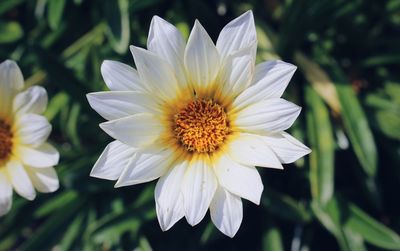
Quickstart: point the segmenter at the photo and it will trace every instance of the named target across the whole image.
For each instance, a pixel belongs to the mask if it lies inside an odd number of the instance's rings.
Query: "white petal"
[[[44,143],[47,139],[51,132],[52,128],[50,124],[47,119],[43,116],[31,113],[29,114],[23,114],[22,116],[18,117],[14,126],[16,127],[16,136],[22,144],[26,145],[30,145],[35,147],[40,145]]]
[[[300,113],[301,107],[294,104],[283,99],[275,98],[277,99],[271,99],[252,104],[239,112],[236,120],[235,125],[247,132],[265,133],[276,132],[282,131],[288,129],[294,122]]]
[[[169,229],[178,221],[184,216],[183,197],[181,191],[182,181],[183,181],[185,172],[189,166],[188,161],[184,161],[172,167],[166,174],[161,177],[157,183],[155,190],[155,198],[156,204],[157,216],[160,226],[163,231],[167,231]]]
[[[91,93],[87,94],[87,98],[90,106],[104,118],[108,120],[113,120],[125,117],[139,113],[148,112],[157,110],[157,104],[150,94],[143,93],[139,92],[129,91],[113,91],[109,92],[101,92]]]
[[[10,60],[6,60],[0,64],[0,93],[1,97],[0,102],[0,118],[10,114],[12,107],[12,102],[14,97],[17,92],[23,88],[24,84],[24,79],[20,69],[17,64],[13,61]]]
[[[223,93],[228,93],[235,96],[243,91],[251,82],[253,75],[254,71],[254,67],[253,58],[249,53],[249,48],[245,48],[227,57],[224,67],[224,80],[221,82],[224,82],[224,89]]]
[[[12,186],[9,181],[7,177],[8,174],[5,173],[5,170],[0,170],[0,216],[2,216],[8,213],[11,208],[12,202]]]
[[[16,113],[32,113],[41,114],[46,110],[48,99],[46,90],[43,87],[39,86],[32,86],[26,90],[16,95],[14,99],[13,106],[13,111]]]
[[[262,63],[256,66],[255,70],[255,74],[251,86],[242,92],[236,99],[233,104],[236,109],[240,109],[253,103],[272,98],[277,98],[281,97],[289,82],[297,68],[297,67],[291,64],[278,60],[274,61],[270,61]]]
[[[265,142],[273,151],[277,156],[282,163],[291,163],[308,154],[312,151],[309,148],[299,141],[287,133],[285,132],[276,134],[263,136],[262,137]]]
[[[158,96],[165,100],[170,100],[176,97],[179,92],[177,80],[175,76],[174,72],[168,62],[151,52],[142,48],[131,46],[130,45],[130,49],[134,58],[137,69],[140,77],[144,84],[146,89],[153,94]]]
[[[172,66],[175,71],[175,74],[178,80],[181,85],[186,84],[185,70],[183,61],[184,57],[184,53],[186,44],[182,36],[182,35],[176,27],[158,16],[154,16],[151,22],[150,27],[147,45],[148,50],[158,55],[164,59]]]
[[[230,143],[229,148],[229,154],[231,158],[240,163],[245,165],[252,166],[271,167],[269,168],[283,169],[282,165],[276,155],[269,147],[266,141],[263,140],[263,137],[249,134],[241,133],[235,140]]]
[[[186,48],[185,53],[184,59],[186,70],[191,82],[195,88],[207,88],[212,84],[216,77],[219,71],[220,61],[219,57],[218,52],[213,42],[205,30],[200,23],[196,20],[193,28],[190,34]]]
[[[59,186],[59,182],[57,174],[53,167],[45,168],[33,168],[28,166],[27,165],[26,170],[30,178],[33,185],[39,192],[46,193],[50,193],[55,191],[58,190]]]
[[[210,205],[210,212],[211,218],[214,224],[221,232],[230,237],[233,238],[237,232],[241,224],[243,216],[243,211],[241,198],[227,191],[219,186]]]
[[[208,209],[217,187],[217,181],[214,173],[213,172],[212,167],[208,166],[206,162],[202,160],[193,160],[187,170],[183,181],[182,188],[183,199],[184,201],[185,217],[189,224],[193,226],[199,223],[204,217]]]
[[[167,171],[171,164],[174,159],[174,155],[173,151],[169,148],[164,149],[156,147],[147,147],[138,151],[123,171],[115,186],[116,187],[126,186],[138,184],[148,182],[156,179],[163,175]]]
[[[10,160],[7,164],[6,166],[9,176],[12,185],[17,193],[21,196],[29,200],[33,200],[36,196],[36,193],[31,181],[27,173],[22,164],[16,161]]]
[[[223,60],[229,55],[241,49],[257,43],[256,29],[255,28],[254,19],[252,11],[247,11],[247,12],[236,18],[226,25],[222,30],[218,38],[216,46]],[[256,47],[253,48],[256,49]]]
[[[135,149],[118,141],[114,141],[109,144],[106,147],[95,164],[91,171],[90,176],[103,179],[112,180],[117,180],[122,173],[123,169],[127,166],[129,162],[133,157],[137,149]]]
[[[137,72],[135,69],[125,64],[116,61],[106,60],[101,64],[101,73],[106,84],[111,91],[144,91],[143,84],[142,84]]]
[[[114,120],[100,124],[100,126],[107,134],[116,139],[124,143],[133,147],[138,147],[151,144],[157,139],[159,138],[164,128],[160,121],[154,115],[146,113],[142,113],[127,117],[125,117],[120,119]]]
[[[258,172],[255,167],[245,166],[233,161],[230,157],[226,156],[221,156],[214,169],[217,175],[218,179],[220,185],[232,193],[238,196],[246,199],[258,205],[259,205],[260,200],[263,189],[263,186],[261,178]]]
[[[47,143],[43,143],[42,145],[36,148],[32,148],[24,146],[16,146],[16,154],[19,159],[26,165],[38,168],[45,168],[54,166],[58,164],[59,158],[59,153],[54,147]]]

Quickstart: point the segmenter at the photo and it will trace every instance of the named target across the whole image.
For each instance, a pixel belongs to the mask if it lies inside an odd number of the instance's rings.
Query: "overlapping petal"
[[[197,89],[208,89],[213,82],[216,78],[219,71],[220,61],[219,55],[217,50],[213,42],[205,30],[202,26],[199,21],[196,20],[193,28],[190,34],[186,48],[184,57],[184,61],[186,68],[187,73],[190,83]]]
[[[258,172],[255,167],[242,165],[232,159],[229,156],[225,155],[221,156],[215,166],[214,170],[218,178],[219,184],[230,192],[238,196],[246,199],[258,205],[260,201],[261,195],[263,190],[263,186],[261,178]]]
[[[17,161],[13,160],[11,160],[7,163],[6,167],[9,177],[11,183],[16,192],[21,196],[29,200],[33,200],[36,196],[36,193],[32,183],[23,165]]]
[[[117,182],[115,186],[117,187],[133,185],[148,182],[156,179],[163,175],[167,171],[175,157],[172,149],[166,148],[160,148],[156,146],[152,146],[142,149],[138,150],[123,171]]]
[[[26,90],[16,95],[13,102],[13,112],[20,114],[29,113],[42,114],[45,110],[47,106],[48,99],[46,90],[42,87],[38,86],[32,86]]]
[[[172,67],[170,66],[168,62],[152,52],[135,46],[130,46],[131,51],[134,58],[135,62],[140,78],[145,84],[144,86],[146,90],[159,97],[165,100],[170,100],[175,98],[179,93],[178,83]]]
[[[145,90],[137,72],[135,69],[125,64],[115,61],[109,60],[105,60],[101,66],[101,73],[106,84],[111,91],[143,91]]]
[[[238,110],[243,108],[254,103],[273,98],[280,98],[282,95],[295,71],[296,71],[297,67],[293,65],[279,60],[269,61],[260,64],[255,67],[255,72],[251,86],[245,90],[237,97],[233,103],[233,107]]]
[[[280,161],[276,155],[271,149],[268,143],[261,136],[243,133],[240,133],[234,141],[230,143],[229,148],[229,153],[231,158],[240,163],[244,165],[253,166],[267,167],[279,169],[283,169]]]
[[[17,118],[14,125],[16,133],[16,136],[21,143],[26,146],[31,146],[36,147],[42,145],[47,139],[50,133],[52,128],[50,124],[45,117],[37,114],[30,113],[28,114],[24,114]]]
[[[252,47],[252,51],[249,55],[255,57],[256,51],[256,46],[252,46],[257,44],[257,38],[253,15],[252,11],[248,11],[243,14],[226,25],[222,30],[218,38],[216,46],[220,55],[222,60],[229,56],[237,51],[250,46]]]
[[[216,191],[213,199],[210,205],[210,212],[211,218],[214,224],[221,232],[230,237],[233,238],[237,232],[241,224],[243,217],[243,208],[241,198],[229,192],[225,189],[219,186]]]
[[[183,200],[183,196],[181,191],[182,183],[186,171],[189,167],[189,163],[186,161],[182,161],[171,167],[169,171],[158,180],[155,190],[156,211],[159,223],[162,230],[166,231],[170,228],[185,215]]]
[[[189,224],[193,226],[199,223],[204,217],[208,209],[215,192],[217,188],[217,181],[213,171],[211,167],[207,165],[206,161],[199,159],[194,159],[190,164],[187,169],[183,182],[182,186],[182,190],[185,214],[186,219]]]
[[[149,51],[153,52],[161,57],[169,63],[175,71],[175,75],[181,87],[186,84],[186,77],[184,65],[184,56],[185,48],[186,44],[181,34],[177,28],[168,22],[158,16],[154,16],[151,22],[150,27],[147,44],[147,47]]]
[[[4,117],[9,116],[12,110],[12,105],[13,99],[16,93],[23,88],[24,84],[24,79],[20,69],[15,62],[10,60],[6,60],[0,64],[0,91],[1,95],[0,104],[0,117]]]
[[[132,147],[122,143],[119,141],[114,141],[109,144],[106,147],[95,164],[91,171],[90,176],[103,179],[113,180],[117,180],[120,176],[122,172],[127,166],[130,161],[133,157],[136,151],[136,149]]]
[[[240,128],[247,132],[250,132],[262,134],[282,131],[288,129],[294,122],[300,113],[301,107],[294,104],[283,99],[275,98],[277,99],[270,99],[252,104],[242,110],[238,113],[235,125]]]
[[[11,209],[12,201],[12,186],[7,177],[8,175],[5,170],[0,169],[0,216],[2,216],[6,214]]]
[[[101,92],[91,93],[87,94],[87,98],[91,107],[104,118],[108,120],[113,120],[123,118],[132,115],[140,113],[159,112],[158,105],[154,99],[150,94],[134,91],[113,91],[111,92]]]
[[[149,145],[159,138],[164,128],[159,119],[155,115],[147,113],[140,113],[134,115],[114,120],[100,124],[100,126],[107,134],[116,139],[124,143],[133,147],[137,147]]]

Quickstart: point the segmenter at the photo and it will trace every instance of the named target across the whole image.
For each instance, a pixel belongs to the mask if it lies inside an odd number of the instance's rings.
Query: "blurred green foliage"
[[[12,211],[0,220],[0,250],[48,250],[55,246],[60,250],[279,250],[400,250],[400,202],[399,198],[400,160],[400,0],[377,1],[373,0],[266,0],[262,1],[134,0],[103,1],[97,0],[0,0],[0,61],[9,58],[16,60],[22,69],[28,85],[44,85],[49,93],[50,101],[46,115],[53,125],[51,140],[60,151],[62,158],[58,170],[62,186],[55,194],[42,194],[32,203],[15,196]],[[195,229],[182,221],[163,234],[157,223],[153,195],[154,183],[115,189],[112,182],[88,177],[91,168],[110,138],[97,127],[102,120],[88,105],[85,96],[86,92],[106,90],[99,71],[103,59],[113,59],[134,65],[128,49],[129,44],[145,46],[150,21],[153,15],[159,15],[177,26],[186,38],[196,18],[200,20],[215,41],[223,25],[249,8],[254,10],[259,39],[258,61],[281,58],[299,67],[286,93],[286,98],[302,106],[304,111],[290,132],[314,149],[310,156],[286,167],[285,171],[260,169],[265,187],[261,206],[244,203],[244,219],[240,230],[233,240],[216,231],[208,216]]]

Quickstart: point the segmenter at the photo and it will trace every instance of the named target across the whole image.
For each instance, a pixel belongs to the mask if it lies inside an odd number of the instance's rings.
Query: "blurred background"
[[[300,251],[317,250],[400,250],[400,154],[400,0],[265,0],[261,1],[137,0],[101,1],[97,0],[0,0],[0,60],[15,59],[23,71],[27,86],[42,85],[47,89],[50,97],[48,109],[45,114],[53,125],[51,141],[61,152],[61,163],[56,169],[60,177],[61,187],[56,193],[39,195],[35,201],[29,202],[15,194],[11,212],[0,220],[0,250],[283,250]],[[123,188],[113,189],[114,182],[90,178],[89,173],[95,161],[111,138],[100,130],[101,117],[89,107],[85,97],[87,92],[106,90],[100,71],[101,62],[107,58],[134,65],[128,46],[132,44],[145,47],[150,22],[153,15],[159,15],[177,26],[186,38],[197,17],[215,41],[224,25],[248,9],[253,9],[258,35],[258,62],[279,58],[297,65],[298,69],[285,94],[285,98],[303,107],[302,113],[290,132],[313,149],[312,154],[286,167],[284,171],[259,168],[265,187],[260,207],[245,200],[243,223],[235,238],[231,239],[221,234],[212,224],[209,215],[197,226],[192,229],[183,219],[165,233],[160,230],[156,217],[153,193],[155,182]]]

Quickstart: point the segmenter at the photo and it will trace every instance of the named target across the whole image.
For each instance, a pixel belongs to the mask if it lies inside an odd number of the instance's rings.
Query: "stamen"
[[[174,131],[176,137],[188,152],[209,153],[216,151],[230,132],[228,119],[223,107],[211,100],[197,99],[192,101],[178,113],[174,117],[175,124]]]
[[[12,140],[13,134],[12,134],[10,125],[4,121],[0,119],[0,162],[6,160],[7,160],[11,153],[13,144]]]

